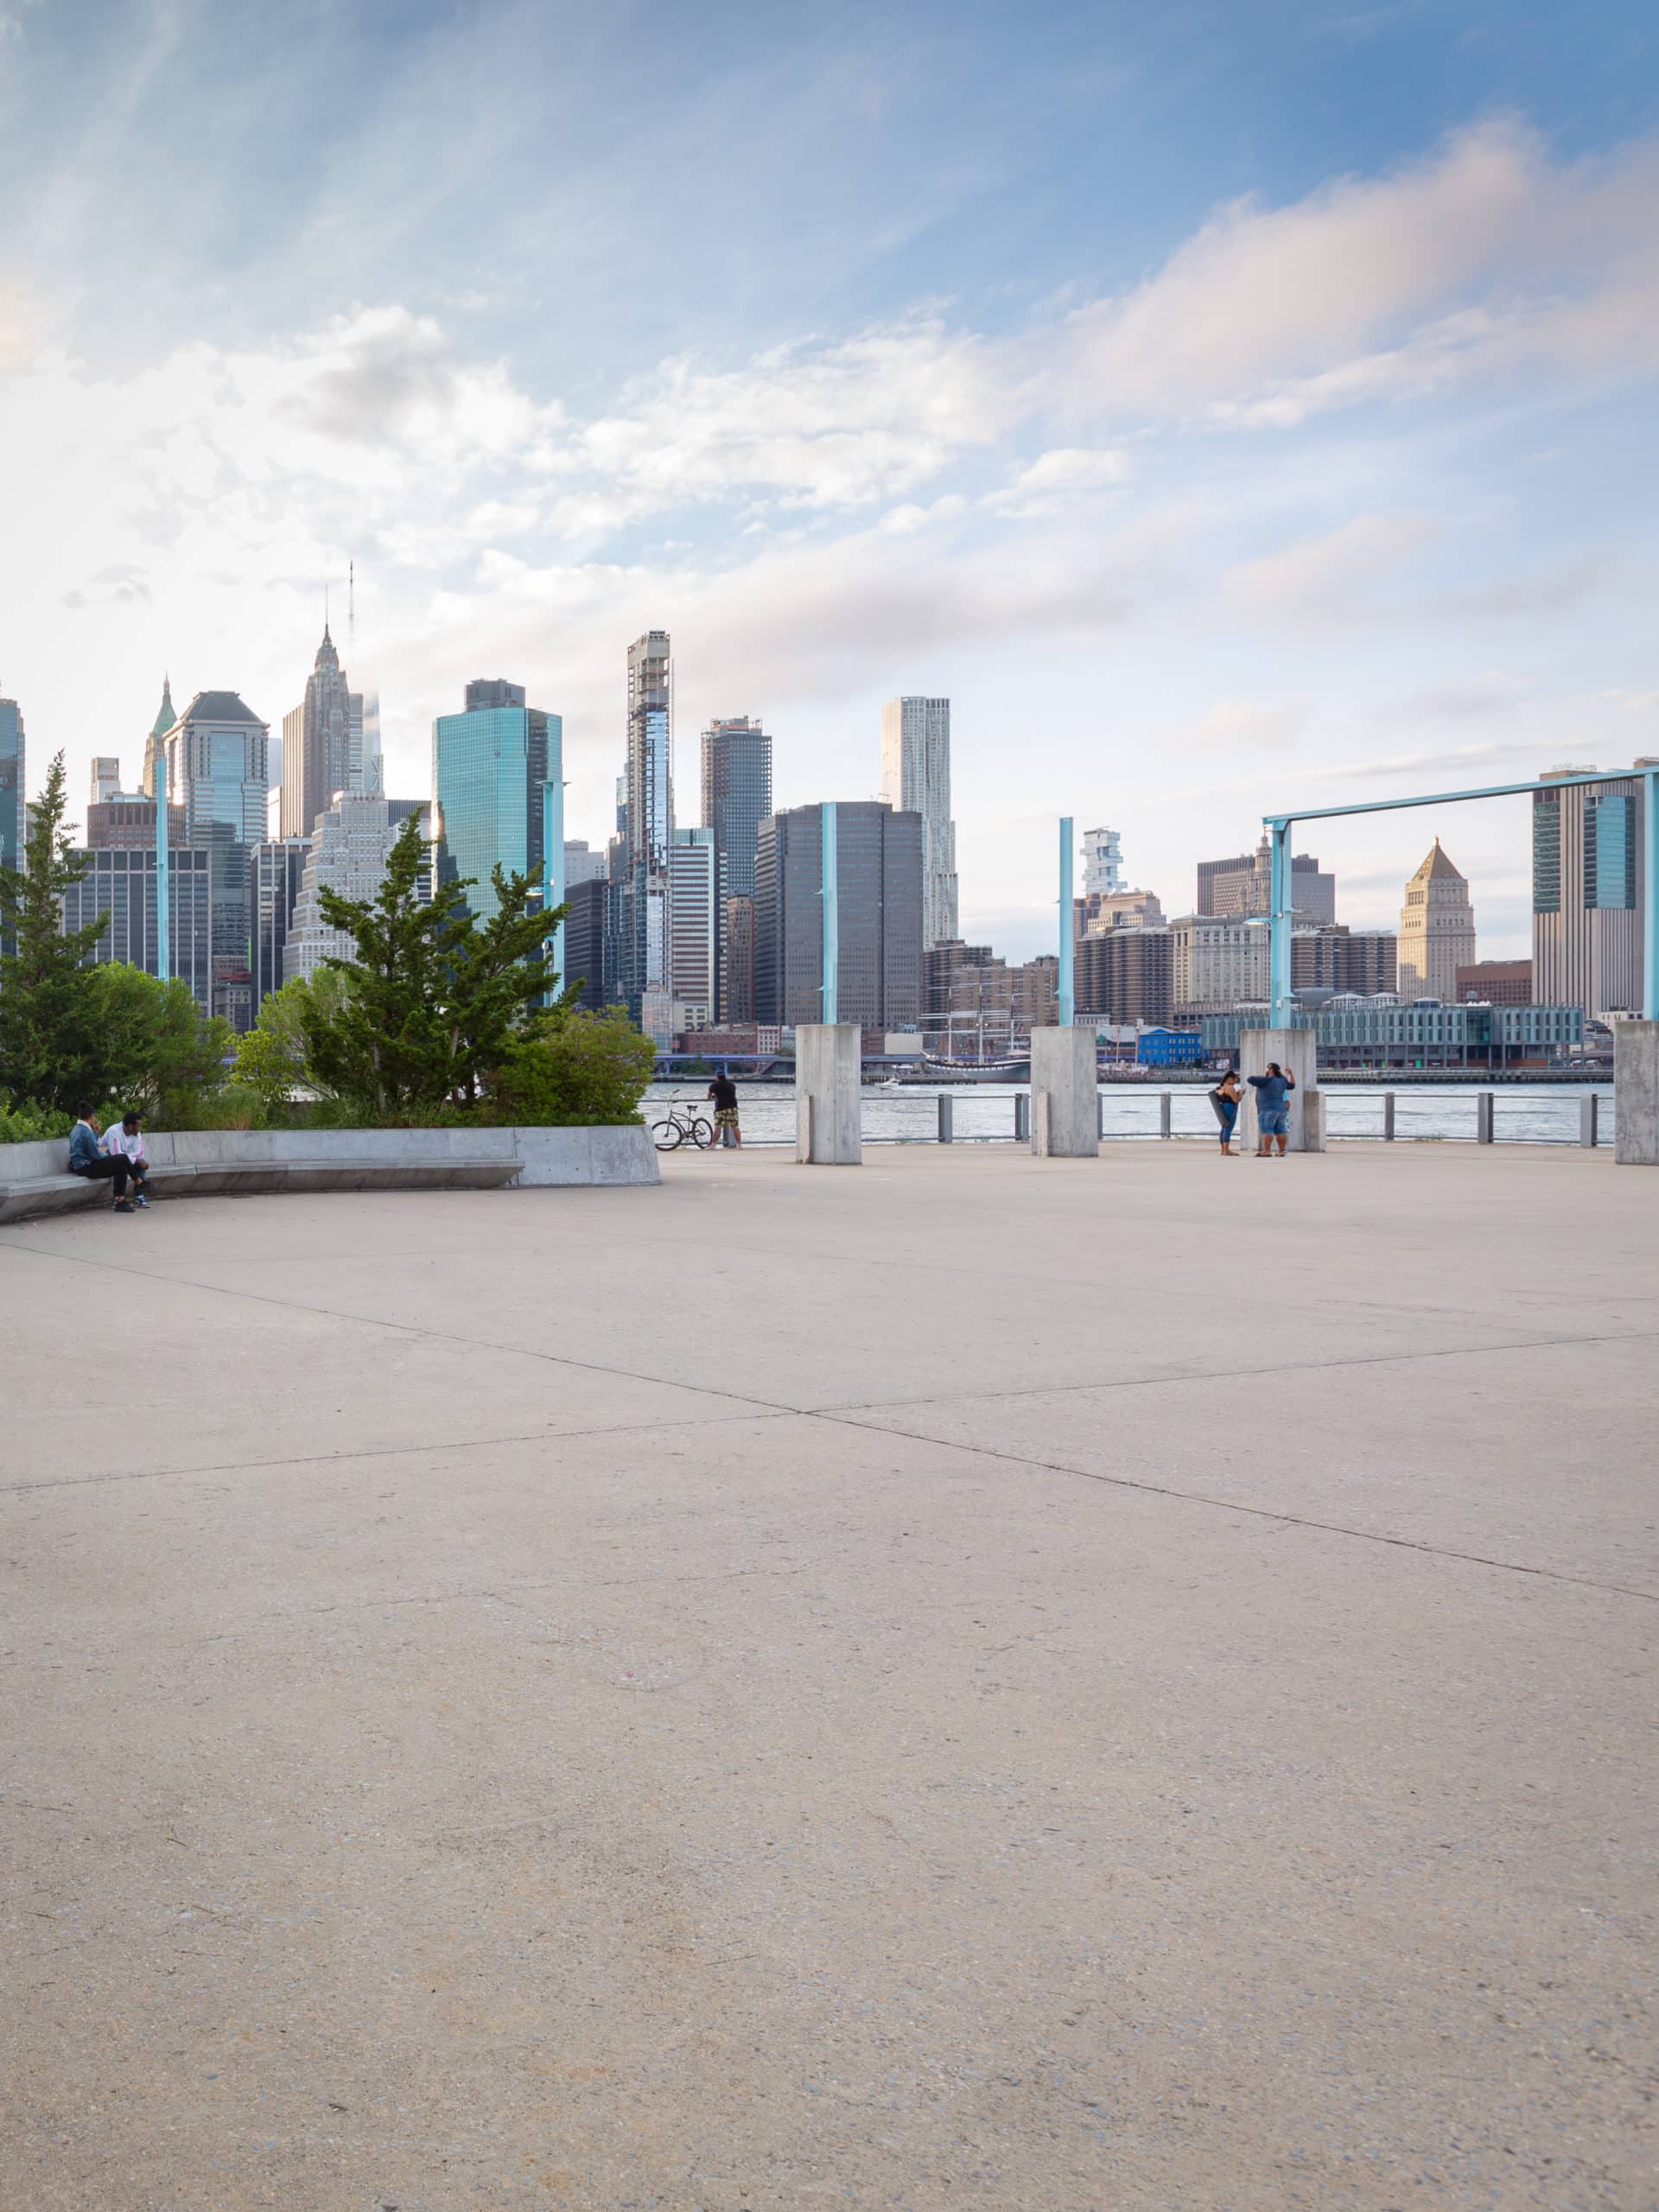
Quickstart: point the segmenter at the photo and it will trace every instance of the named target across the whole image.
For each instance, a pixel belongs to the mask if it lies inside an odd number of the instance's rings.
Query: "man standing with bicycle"
[[[715,1074],[706,1095],[715,1106],[715,1122],[717,1138],[723,1147],[742,1148],[737,1086],[724,1069]]]

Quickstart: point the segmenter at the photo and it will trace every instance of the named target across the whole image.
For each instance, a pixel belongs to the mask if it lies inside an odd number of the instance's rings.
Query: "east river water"
[[[1396,1140],[1476,1141],[1477,1096],[1484,1087],[1494,1091],[1494,1141],[1576,1145],[1580,1141],[1581,1098],[1593,1091],[1599,1098],[1599,1141],[1611,1144],[1613,1127],[1612,1084],[1470,1084],[1395,1087]],[[938,1096],[950,1096],[955,1141],[1013,1140],[1016,1097],[1026,1094],[1023,1085],[912,1085],[895,1089],[866,1086],[861,1096],[865,1141],[937,1141]],[[740,1083],[741,1119],[746,1141],[792,1144],[795,1134],[795,1096],[786,1084]],[[1340,1083],[1325,1088],[1328,1139],[1382,1137],[1385,1085]],[[1145,1084],[1103,1086],[1104,1136],[1109,1139],[1157,1139],[1161,1086],[1154,1079]],[[1203,1086],[1171,1085],[1173,1136],[1216,1141],[1217,1124]],[[652,1084],[644,1109],[648,1121],[658,1120],[667,1100],[702,1103],[707,1080]]]

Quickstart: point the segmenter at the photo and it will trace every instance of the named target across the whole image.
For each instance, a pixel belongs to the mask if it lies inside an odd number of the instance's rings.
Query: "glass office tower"
[[[758,722],[746,717],[713,720],[702,733],[702,820],[714,834],[717,929],[716,996],[721,1019],[731,1018],[726,978],[729,944],[729,901],[753,899],[755,862],[760,824],[772,812],[772,741]]]
[[[466,708],[461,714],[438,717],[433,726],[434,834],[438,839],[441,880],[470,880],[467,905],[479,919],[489,919],[499,909],[491,879],[494,867],[524,874],[543,863],[544,785],[563,782],[562,717],[527,707],[524,688],[497,682],[468,684]]]
[[[23,723],[17,701],[0,697],[0,865],[14,868],[22,867],[25,776],[25,742]]]

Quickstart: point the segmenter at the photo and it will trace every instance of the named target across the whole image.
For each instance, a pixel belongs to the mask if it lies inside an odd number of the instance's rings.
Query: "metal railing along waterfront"
[[[1328,1147],[1355,1141],[1611,1146],[1613,1129],[1612,1086],[1431,1086],[1373,1089],[1347,1084],[1322,1089]],[[867,1086],[861,1094],[863,1141],[867,1145],[1028,1143],[1031,1127],[1030,1086],[966,1084],[955,1086]],[[1097,1090],[1098,1127],[1103,1141],[1217,1144],[1217,1128],[1205,1086],[1147,1087],[1110,1084]],[[739,1085],[745,1145],[792,1147],[797,1135],[794,1092],[779,1084]],[[658,1118],[654,1096],[645,1103],[647,1120]]]

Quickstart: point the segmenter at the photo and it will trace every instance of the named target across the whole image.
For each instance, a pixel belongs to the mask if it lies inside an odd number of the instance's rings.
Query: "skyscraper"
[[[321,818],[303,857],[302,872],[283,954],[283,980],[309,979],[327,959],[355,959],[356,941],[328,923],[322,914],[319,893],[325,887],[353,900],[371,901],[378,894],[387,862],[409,810],[408,803],[390,802],[383,796],[342,791]]]
[[[735,899],[753,899],[760,825],[772,811],[772,738],[747,716],[713,720],[702,733],[701,772],[702,821],[713,831],[717,918],[716,995],[720,1020],[734,1020],[724,981],[729,938],[728,902]]]
[[[570,910],[565,927],[562,986],[579,988],[582,1006],[598,1012],[614,1001],[615,982],[610,909],[615,896],[614,888],[602,877],[580,877],[567,886],[567,899]]]
[[[1457,969],[1476,962],[1475,924],[1466,880],[1442,849],[1437,836],[1430,852],[1408,882],[1401,914],[1397,959],[1397,990],[1403,1001],[1433,997],[1449,1005],[1457,1003]]]
[[[882,710],[882,794],[893,810],[914,811],[923,818],[923,924],[925,949],[958,934],[955,829],[951,817],[950,700],[905,696],[888,702]]]
[[[836,823],[839,1019],[873,1031],[914,1024],[923,1012],[924,955],[922,942],[924,827],[919,813],[892,810],[885,802],[840,802]],[[821,805],[812,804],[776,813],[761,824],[756,868],[755,921],[755,1020],[763,1025],[818,1023],[823,1014],[823,823]]]
[[[1084,894],[1116,894],[1124,889],[1119,831],[1104,826],[1084,830],[1083,836],[1084,874]]]
[[[565,889],[567,897],[580,885],[589,881],[604,880],[607,873],[606,854],[591,850],[586,841],[566,839],[564,845]]]
[[[626,806],[626,994],[629,1013],[646,1033],[664,1043],[672,1031],[670,938],[670,855],[673,823],[671,772],[672,667],[669,634],[655,629],[641,635],[627,647]]]
[[[237,842],[248,845],[262,842],[265,836],[268,779],[268,728],[233,691],[198,692],[177,722],[155,740],[159,760],[164,761],[169,798],[186,808],[188,838],[195,843],[211,823],[230,828]]]
[[[95,756],[92,761],[89,787],[89,806],[104,804],[118,797],[120,790],[120,765],[118,756]]]
[[[670,851],[671,987],[674,1029],[708,1027],[715,1017],[716,918],[714,831],[705,826],[674,830]]]
[[[163,752],[163,741],[178,720],[170,693],[170,677],[164,676],[163,694],[160,708],[146,739],[144,760],[141,789],[151,798],[156,797],[160,763]]]
[[[524,874],[543,863],[546,786],[563,785],[562,717],[525,706],[524,688],[496,681],[468,683],[462,713],[437,718],[433,724],[434,833],[440,842],[438,866],[442,880],[472,879],[467,904],[479,919],[487,919],[498,911],[491,875],[495,866]],[[563,874],[563,839],[560,836],[556,876]]]
[[[283,726],[280,827],[282,837],[308,836],[337,792],[362,789],[362,703],[360,695],[353,698],[327,625],[301,704],[285,715]]]
[[[1532,813],[1533,875],[1532,965],[1534,994],[1541,1004],[1578,1006],[1592,1015],[1639,1010],[1643,1003],[1643,914],[1649,887],[1643,883],[1643,777],[1611,776],[1601,784],[1560,788],[1544,776],[1534,798]],[[1554,774],[1585,773],[1564,767]]]
[[[722,996],[721,1020],[729,1024],[749,1024],[755,1020],[755,902],[753,897],[739,897],[724,901],[721,919],[726,963],[719,982]]]
[[[24,727],[17,701],[0,696],[0,865],[16,868],[22,865],[26,755]]]
[[[1268,916],[1271,906],[1270,839],[1265,833],[1255,852],[1198,864],[1198,915],[1217,918]],[[1298,853],[1292,857],[1291,906],[1297,922],[1311,925],[1335,923],[1335,875],[1320,870],[1317,857]]]
[[[146,808],[151,817],[149,845],[123,842],[81,849],[87,873],[61,895],[62,927],[67,934],[106,916],[105,928],[89,957],[90,963],[113,961],[131,964],[153,976],[158,973],[157,879],[153,808]],[[203,1014],[237,1011],[233,985],[215,993],[213,970],[216,863],[222,868],[222,856],[211,846],[177,844],[172,847],[168,870],[169,974],[189,986]]]
[[[287,945],[311,847],[310,838],[265,841],[254,849],[251,861],[251,921],[252,993],[255,1015],[265,997],[283,986],[287,978],[284,967]]]

